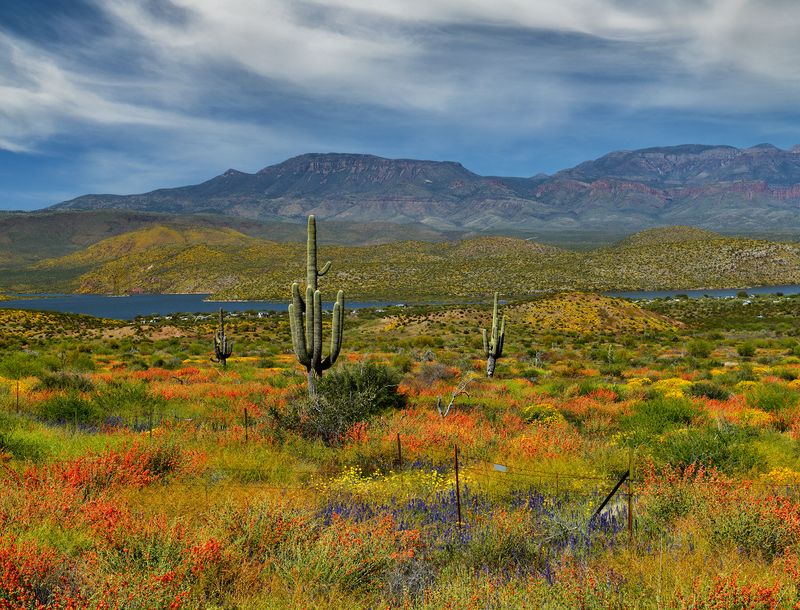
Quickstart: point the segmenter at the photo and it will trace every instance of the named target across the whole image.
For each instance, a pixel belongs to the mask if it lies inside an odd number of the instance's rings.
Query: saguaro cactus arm
[[[330,368],[336,361],[339,355],[341,348],[343,336],[343,326],[344,296],[343,291],[339,290],[332,314],[332,328],[330,348],[330,353],[322,361],[320,366],[324,370]]]
[[[293,344],[293,349],[300,363],[306,367],[310,366],[311,360],[307,347],[305,331],[303,326],[304,322],[304,312],[305,304],[300,295],[299,284],[295,282],[292,286],[293,303],[289,305],[290,328]]]

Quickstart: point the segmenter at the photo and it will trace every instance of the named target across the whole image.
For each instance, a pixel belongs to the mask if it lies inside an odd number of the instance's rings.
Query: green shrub
[[[101,423],[103,414],[92,402],[84,398],[76,390],[64,395],[56,395],[44,401],[39,405],[38,414],[43,421],[53,424],[91,424],[95,425]]]
[[[271,356],[265,355],[260,358],[257,365],[260,368],[277,368],[278,364],[277,360]]]
[[[544,403],[531,405],[527,407],[523,410],[523,419],[528,423],[548,424],[563,421],[565,417],[552,405]]]
[[[798,378],[798,373],[796,370],[785,367],[782,367],[775,370],[774,374],[780,378],[786,381],[792,381]]]
[[[621,423],[622,429],[630,433],[633,443],[638,444],[644,442],[669,430],[687,426],[703,412],[689,400],[684,398],[656,396],[635,406],[631,414],[623,418]]]
[[[713,350],[713,345],[707,341],[698,339],[690,342],[687,346],[687,351],[689,355],[695,358],[708,358],[711,354]]]
[[[423,386],[429,386],[438,381],[445,380],[451,380],[455,378],[456,373],[452,368],[440,363],[427,363],[422,366],[419,372],[416,376],[418,383]]]
[[[706,466],[715,466],[720,470],[726,472],[747,472],[764,465],[764,459],[750,442],[750,437],[744,432],[731,426],[718,428],[714,427],[681,429],[672,431],[666,434],[653,445],[653,457],[659,462],[675,466],[687,466],[691,464],[702,464]]]
[[[765,510],[757,504],[740,505],[723,507],[721,511],[711,514],[710,521],[711,541],[717,544],[734,546],[747,555],[759,555],[769,561],[783,554],[785,550],[797,544],[797,536],[791,525],[775,513]]]
[[[169,370],[175,370],[181,367],[183,362],[181,358],[169,354],[161,353],[152,357],[151,364],[152,367],[161,368]]]
[[[777,383],[758,384],[745,393],[745,399],[748,406],[773,413],[785,410],[795,406],[800,398],[798,392],[785,385]]]
[[[400,380],[398,373],[392,368],[372,363],[363,363],[355,365],[342,367],[318,380],[316,397],[294,401],[285,415],[277,415],[273,412],[283,424],[313,438],[319,438],[329,444],[336,444],[341,440],[343,435],[357,423],[389,409],[398,409],[405,406],[405,397],[397,390]]]
[[[730,397],[730,392],[725,388],[715,383],[699,381],[701,382],[696,382],[688,389],[691,395],[699,397],[704,397],[715,400],[725,400]]]
[[[736,349],[739,356],[743,358],[751,358],[755,355],[756,349],[755,345],[751,342],[745,342],[738,345]]]
[[[664,485],[658,485],[649,495],[644,506],[643,519],[646,525],[653,524],[659,529],[667,526],[677,519],[689,514],[693,509],[697,510],[698,506],[702,501],[702,496],[697,494],[693,485],[677,480]]]
[[[617,377],[621,377],[624,372],[628,369],[628,365],[621,363],[614,363],[610,364],[605,364],[600,366],[599,370],[602,374],[606,376]]]
[[[151,412],[156,413],[162,413],[166,405],[166,401],[163,397],[151,394],[146,384],[142,383],[117,381],[101,386],[90,399],[95,408],[105,417],[116,416],[131,416],[145,415]]]
[[[46,363],[34,353],[22,352],[14,352],[0,360],[0,375],[7,378],[16,379],[24,377],[42,375],[46,369]]]
[[[96,369],[96,365],[92,357],[88,354],[76,351],[69,354],[66,361],[69,368],[75,371],[86,372],[94,371]]]
[[[94,385],[91,380],[80,374],[67,372],[57,372],[55,373],[46,373],[41,376],[39,382],[36,387],[40,390],[62,390],[86,392],[94,389]]]
[[[402,373],[407,373],[411,371],[413,367],[414,363],[414,359],[409,355],[404,353],[396,354],[392,359],[392,365],[396,368]]]
[[[45,450],[41,443],[37,442],[37,438],[27,438],[19,433],[23,423],[19,418],[6,413],[0,412],[0,453],[10,453],[15,459],[22,460],[31,460],[35,461],[43,458],[45,454]]]

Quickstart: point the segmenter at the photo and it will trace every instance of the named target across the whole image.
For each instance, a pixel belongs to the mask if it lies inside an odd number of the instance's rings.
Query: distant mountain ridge
[[[298,222],[311,212],[323,219],[345,222],[417,223],[441,231],[466,231],[504,233],[532,231],[545,235],[568,231],[610,231],[625,233],[665,225],[689,225],[716,231],[745,233],[800,232],[800,145],[785,151],[766,143],[742,150],[731,146],[687,145],[614,152],[549,176],[540,174],[529,178],[479,176],[455,162],[390,159],[360,154],[318,153],[301,155],[251,174],[231,169],[201,184],[157,190],[139,195],[87,195],[53,206],[53,210],[90,210],[111,209],[178,214],[218,214],[263,221]]]

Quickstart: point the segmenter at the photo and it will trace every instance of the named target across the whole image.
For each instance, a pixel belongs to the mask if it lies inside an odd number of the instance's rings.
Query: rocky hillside
[[[442,242],[402,242],[360,247],[323,245],[319,256],[335,263],[321,285],[323,290],[344,289],[348,298],[403,299],[476,298],[498,290],[508,296],[527,296],[546,290],[674,289],[740,287],[767,284],[800,283],[800,245],[749,239],[734,239],[679,226],[635,235],[613,246],[578,252],[514,238],[488,237]],[[83,251],[29,265],[12,274],[2,274],[2,288],[14,291],[46,292],[55,290],[91,293],[187,292],[212,293],[229,298],[284,299],[291,283],[304,277],[305,244],[267,241],[230,230],[187,229],[178,231],[160,226],[106,239]]]
[[[381,158],[369,155],[343,154],[306,154],[249,174],[231,169],[203,184],[158,190],[138,195],[87,195],[55,206],[55,210],[86,210],[119,209],[177,214],[220,214],[252,219],[297,222],[312,212],[321,219],[348,222],[418,223],[439,230],[470,231],[530,235],[545,237],[571,231],[629,233],[646,228],[678,224],[731,233],[786,234],[800,233],[800,147],[784,150],[765,144],[745,149],[723,146],[690,145],[615,152],[557,173],[526,178],[488,177],[475,174],[458,163]]]

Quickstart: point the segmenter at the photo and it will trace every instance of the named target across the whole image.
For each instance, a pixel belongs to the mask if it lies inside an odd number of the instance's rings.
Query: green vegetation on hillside
[[[321,256],[341,261],[330,279],[352,299],[439,299],[444,295],[457,299],[471,299],[499,290],[502,294],[520,297],[547,290],[580,290],[718,288],[800,282],[800,245],[725,237],[689,228],[674,227],[637,234],[614,246],[579,252],[508,237],[485,237],[449,242],[397,242],[365,247],[321,246]],[[285,299],[292,282],[303,278],[303,244],[263,241],[230,229],[185,228],[155,226],[104,240],[80,252],[4,273],[5,289],[36,292],[59,290],[92,293],[211,293],[220,298],[253,299]]]

